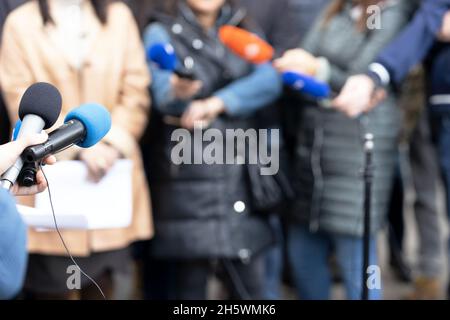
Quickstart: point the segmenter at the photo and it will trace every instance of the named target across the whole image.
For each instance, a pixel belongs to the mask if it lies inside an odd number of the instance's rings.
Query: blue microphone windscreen
[[[93,146],[99,142],[100,140],[104,138],[111,128],[111,116],[108,110],[104,107],[98,104],[85,104],[71,111],[65,118],[65,122],[72,120],[77,120],[81,122],[84,126],[86,130],[86,136],[84,140],[77,145],[83,148],[88,148]]]
[[[60,115],[62,106],[62,98],[60,93],[57,88],[50,84],[42,82],[31,85],[25,92],[20,102],[19,111],[19,116],[21,120],[27,115],[33,114],[38,116],[45,121],[45,125],[44,129],[49,129],[55,124]]]
[[[12,140],[15,141],[17,140],[20,130],[22,124],[21,120],[18,120],[16,123],[16,124],[13,131]]]
[[[320,82],[314,78],[309,76],[293,72],[285,72],[283,75],[283,82],[294,89],[306,94],[313,96],[313,97],[322,99],[327,98],[331,95],[331,90],[328,84]]]
[[[153,62],[158,65],[160,69],[169,71],[173,71],[176,69],[178,62],[175,51],[172,45],[168,43],[164,44],[165,43],[156,43],[148,48],[147,52],[147,56],[148,60]]]

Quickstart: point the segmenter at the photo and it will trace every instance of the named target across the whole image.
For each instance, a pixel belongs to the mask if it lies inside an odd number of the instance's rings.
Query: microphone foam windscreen
[[[33,114],[38,116],[44,120],[45,124],[44,129],[48,129],[55,124],[60,115],[62,106],[62,98],[60,93],[57,88],[50,84],[42,82],[34,84],[27,89],[22,97],[19,108],[19,116],[21,120],[27,115]]]
[[[283,83],[288,86],[292,87],[292,88],[316,98],[322,99],[323,98],[327,98],[331,95],[331,90],[328,84],[319,81],[312,77],[294,72],[284,72],[283,75]]]
[[[256,64],[265,63],[271,61],[274,55],[274,50],[272,46],[256,35],[244,29],[228,25],[220,28],[219,33],[219,37],[222,43],[230,50],[238,56],[247,61]]]
[[[165,43],[157,43],[148,48],[147,52],[147,56],[148,60],[153,62],[158,65],[159,68],[163,70],[172,71],[176,69],[178,61],[175,51],[172,45],[168,43],[164,44]]]
[[[98,104],[85,104],[71,111],[65,118],[65,122],[72,120],[77,120],[81,122],[84,126],[86,130],[86,136],[84,140],[78,144],[79,147],[86,148],[92,147],[105,137],[111,128],[111,116],[108,110],[104,107]]]

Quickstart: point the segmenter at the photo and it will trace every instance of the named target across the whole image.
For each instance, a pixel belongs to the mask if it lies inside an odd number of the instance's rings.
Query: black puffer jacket
[[[171,159],[172,148],[178,143],[171,141],[171,134],[178,128],[163,122],[164,115],[154,110],[143,150],[146,168],[151,188],[156,234],[153,245],[153,255],[162,258],[190,259],[203,258],[234,258],[249,259],[273,243],[273,235],[266,218],[252,214],[245,166],[233,165],[174,165]],[[159,17],[158,23],[163,26],[170,36],[172,44],[176,50],[178,58],[182,61],[187,57],[191,57],[195,62],[194,72],[196,79],[201,80],[204,85],[197,99],[209,97],[217,90],[249,74],[252,70],[252,66],[229,52],[218,40],[215,35],[205,33],[197,23],[192,13],[187,7],[183,5],[177,18]],[[210,126],[224,133],[226,129],[240,128],[246,130],[251,124],[251,119],[243,119],[222,116]],[[223,25],[241,18],[241,12],[223,12],[220,20]],[[204,146],[192,146],[192,152],[198,151],[203,153]],[[242,207],[243,202],[246,210],[240,212],[238,204]],[[192,48],[195,42],[198,49]]]

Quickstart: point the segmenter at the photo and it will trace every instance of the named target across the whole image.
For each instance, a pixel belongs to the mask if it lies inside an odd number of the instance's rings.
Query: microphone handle
[[[45,126],[45,121],[40,117],[32,114],[24,116],[22,123],[18,136],[18,140],[22,137],[30,134],[34,134],[41,133]],[[12,188],[16,181],[22,169],[24,164],[22,158],[19,158],[12,167],[1,176],[0,183],[0,187],[8,190]]]
[[[83,141],[86,136],[86,130],[83,124],[77,120],[70,120],[56,130],[49,134],[49,139],[45,143],[29,147],[25,150],[22,156],[23,160],[27,162],[39,162],[47,157],[58,153],[70,147]]]

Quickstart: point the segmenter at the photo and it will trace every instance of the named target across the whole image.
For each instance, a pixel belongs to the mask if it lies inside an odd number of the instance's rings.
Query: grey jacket
[[[360,119],[351,119],[336,111],[318,108],[314,101],[299,101],[303,108],[297,121],[298,125],[295,158],[295,184],[298,195],[290,214],[295,221],[309,224],[311,231],[322,231],[358,236],[363,233],[363,209],[364,191],[361,171],[364,165],[363,138],[365,132],[372,132],[375,137],[375,176],[373,196],[373,231],[378,230],[383,224],[390,192],[392,177],[395,167],[397,152],[397,138],[399,130],[400,113],[396,106],[395,96],[391,93],[389,98],[368,115]],[[349,76],[364,72],[380,50],[396,35],[407,22],[407,13],[403,0],[396,3],[390,2],[383,10],[381,15],[382,29],[361,32],[356,29],[355,21],[351,17],[351,5],[349,4],[325,26],[321,17],[305,40],[303,48],[315,55],[326,58],[329,64],[329,83],[335,93],[340,90]]]

